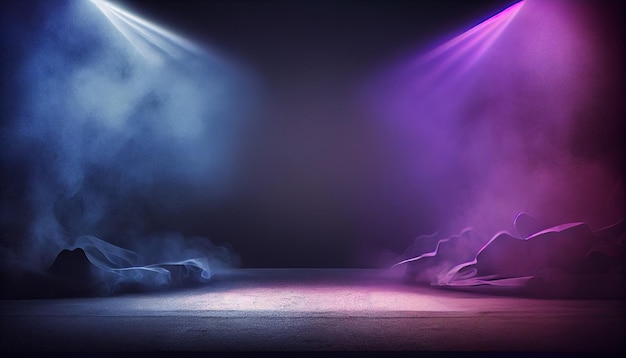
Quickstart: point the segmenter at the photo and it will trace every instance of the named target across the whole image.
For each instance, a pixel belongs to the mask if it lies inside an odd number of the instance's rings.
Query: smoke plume
[[[5,4],[2,11],[3,79],[2,165],[4,185],[1,217],[3,228],[2,251],[3,271],[10,282],[19,281],[20,272],[38,272],[49,268],[62,250],[80,250],[96,269],[95,280],[103,284],[104,293],[114,291],[124,282],[152,287],[168,286],[176,277],[168,267],[179,266],[202,281],[209,277],[214,267],[220,268],[235,263],[228,249],[213,245],[208,239],[188,237],[167,226],[167,218],[191,203],[216,201],[228,190],[229,158],[234,150],[231,144],[244,117],[237,106],[245,105],[249,89],[242,71],[217,54],[208,51],[104,1],[39,1]]]
[[[486,279],[508,279],[535,276],[548,269],[571,274],[593,273],[579,269],[597,249],[612,257],[623,257],[623,225],[619,222],[624,216],[623,178],[624,148],[623,104],[619,97],[623,90],[623,56],[620,23],[611,6],[602,7],[583,2],[529,0],[517,3],[431,51],[401,62],[379,82],[372,96],[380,118],[397,137],[399,155],[412,158],[414,170],[406,174],[416,185],[431,189],[438,197],[435,211],[440,232],[436,235],[419,237],[402,259],[420,281],[446,286],[474,277],[473,286],[484,285]],[[554,260],[531,260],[523,252],[533,255],[571,256],[575,264],[562,266]],[[501,262],[482,272],[461,267],[479,265],[497,256]],[[529,230],[517,222],[532,216],[540,223]],[[620,272],[621,263],[618,259],[613,266],[601,272]],[[611,227],[612,238],[606,239],[606,227]],[[612,246],[611,250],[599,250],[602,245]],[[533,269],[521,269],[520,265],[531,265]],[[578,253],[571,245],[584,248]],[[484,273],[483,282],[475,280]],[[519,281],[509,286],[523,286]],[[513,265],[520,270],[508,271]]]

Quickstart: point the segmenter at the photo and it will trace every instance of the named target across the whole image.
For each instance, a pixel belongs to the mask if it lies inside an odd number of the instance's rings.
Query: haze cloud
[[[599,229],[614,224],[624,217],[623,169],[624,129],[622,100],[618,98],[623,91],[623,55],[615,18],[589,4],[561,1],[529,1],[518,4],[492,19],[430,52],[400,64],[380,82],[373,95],[380,118],[398,138],[398,153],[413,162],[412,170],[407,168],[407,178],[416,185],[431,189],[437,195],[436,215],[440,235],[419,238],[403,258],[426,256],[412,269],[423,279],[445,285],[452,282],[441,275],[456,273],[460,264],[471,263],[481,252],[490,251],[489,257],[507,256],[504,249],[512,241],[501,237],[503,231],[515,233],[513,237],[521,239],[513,225],[516,215],[521,212],[531,213],[541,223],[532,234],[547,228],[567,223],[586,222],[587,232],[578,236],[560,227],[548,236],[568,237],[575,241],[603,236]],[[505,264],[489,273],[507,277]],[[618,232],[610,239],[611,245],[618,245],[623,235]],[[578,255],[568,251],[569,243],[563,245],[561,255]],[[538,251],[553,250],[555,246],[547,245]],[[612,250],[612,255],[621,255],[618,250]],[[518,263],[514,255],[508,259]]]
[[[168,216],[194,200],[217,201],[227,192],[234,138],[242,121],[242,111],[237,109],[247,100],[249,90],[242,72],[217,55],[198,48],[196,53],[178,47],[178,57],[156,52],[149,58],[115,28],[93,3],[85,1],[41,2],[21,6],[14,3],[3,18],[3,50],[11,55],[3,67],[7,77],[7,120],[3,124],[3,167],[11,169],[21,183],[12,182],[13,189],[23,190],[23,201],[3,201],[3,225],[22,237],[3,237],[2,257],[5,270],[40,270],[49,267],[60,250],[77,247],[85,248],[75,239],[88,235],[136,251],[146,264],[189,258],[206,257],[206,251],[163,224]],[[158,256],[152,237],[158,234],[174,252],[188,251],[189,257],[165,253]],[[212,259],[218,266],[228,264],[232,257],[221,249],[215,249],[222,254]],[[21,226],[10,221],[21,214]]]
[[[379,119],[397,139],[397,153],[407,159],[407,177],[419,186],[434,188],[440,204],[437,209],[440,225],[451,225],[450,229],[456,232],[467,226],[482,226],[490,232],[511,228],[512,220],[519,211],[528,211],[555,224],[567,221],[590,221],[595,226],[607,225],[625,215],[619,200],[622,181],[623,137],[622,105],[618,98],[622,87],[621,48],[613,46],[618,39],[613,28],[598,27],[598,14],[583,5],[557,1],[543,3],[527,1],[494,42],[485,45],[485,33],[459,43],[427,62],[422,55],[396,66],[373,91],[371,103],[375,103]],[[479,44],[472,48],[467,43],[477,37]]]

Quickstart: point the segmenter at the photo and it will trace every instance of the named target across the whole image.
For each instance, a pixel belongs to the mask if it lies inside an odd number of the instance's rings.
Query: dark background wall
[[[400,252],[417,236],[439,230],[446,222],[437,211],[439,193],[405,179],[411,161],[398,156],[394,146],[396,139],[380,132],[380,120],[362,105],[361,91],[383,69],[408,55],[417,54],[470,28],[510,5],[512,1],[181,1],[129,1],[116,2],[130,11],[173,30],[223,55],[256,76],[260,98],[236,143],[228,193],[218,197],[205,197],[175,183],[164,184],[159,190],[175,198],[176,206],[164,208],[139,196],[135,199],[143,204],[127,204],[141,209],[141,221],[155,230],[174,230],[184,234],[207,237],[217,244],[228,243],[240,257],[242,267],[377,267],[391,262],[384,258]],[[40,158],[29,158],[18,162],[3,155],[2,167],[3,237],[5,248],[26,234],[33,210],[24,199],[30,177]],[[24,54],[3,52],[3,129],[14,120],[15,95],[12,73]],[[39,24],[45,13],[25,4],[2,4],[16,16],[23,16],[25,23]],[[620,19],[614,12],[617,2],[605,2],[596,7],[607,14],[608,30],[618,33]],[[624,129],[614,118],[608,131]],[[3,142],[11,143],[10,132],[3,131]],[[613,108],[609,116],[619,117],[621,109]],[[611,43],[621,47],[620,37],[616,36]]]

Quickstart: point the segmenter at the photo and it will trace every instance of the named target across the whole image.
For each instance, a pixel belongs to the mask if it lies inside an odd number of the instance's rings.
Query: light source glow
[[[463,73],[472,67],[475,62],[482,57],[499,37],[522,8],[524,1],[520,1],[463,33],[439,46],[420,57],[416,65],[421,66],[431,63],[433,68],[429,70],[429,77],[428,82],[437,80],[444,74],[452,69],[456,73]]]
[[[91,0],[110,21],[146,59],[156,63],[163,62],[163,55],[171,56],[172,58],[179,59],[187,53],[199,54],[201,49],[185,39],[170,32],[158,26],[136,16],[104,0]]]

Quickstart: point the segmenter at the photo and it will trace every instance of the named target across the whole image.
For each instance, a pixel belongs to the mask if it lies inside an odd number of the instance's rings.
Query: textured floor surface
[[[388,350],[564,352],[624,352],[624,302],[617,300],[545,300],[491,296],[407,285],[378,270],[307,270],[261,269],[239,271],[219,277],[207,285],[165,292],[130,294],[111,297],[0,301],[1,351],[112,351],[283,350]]]

